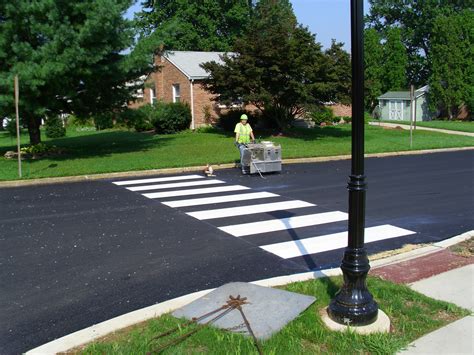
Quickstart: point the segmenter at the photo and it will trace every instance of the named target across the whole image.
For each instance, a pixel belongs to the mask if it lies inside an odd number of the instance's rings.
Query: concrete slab
[[[415,282],[410,285],[411,288],[432,298],[453,303],[464,308],[474,311],[474,263],[466,266],[451,270],[435,276]]]
[[[329,316],[326,308],[320,310],[320,315],[324,323],[330,330],[335,331],[345,331],[350,330],[355,332],[359,334],[366,335],[376,333],[390,333],[390,320],[386,313],[379,309],[378,311],[377,320],[373,323],[368,325],[362,326],[352,326],[345,324],[340,324],[332,320]]]
[[[205,314],[225,305],[231,294],[234,298],[239,295],[246,298],[249,303],[242,306],[242,309],[251,326],[252,330],[257,338],[261,340],[267,339],[284,327],[285,325],[295,318],[315,301],[315,297],[303,295],[281,290],[240,282],[236,282],[226,284],[195,301],[179,309],[172,313],[174,317],[191,319]],[[239,310],[232,310],[232,311],[216,321],[212,325],[219,328],[234,331],[245,335],[249,335]],[[201,320],[200,323],[205,323],[213,317],[211,317]]]
[[[474,316],[469,316],[452,323],[445,327],[441,328],[436,331],[432,332],[410,344],[409,348],[399,353],[404,355],[411,354],[474,354],[474,339],[473,335],[474,327]]]

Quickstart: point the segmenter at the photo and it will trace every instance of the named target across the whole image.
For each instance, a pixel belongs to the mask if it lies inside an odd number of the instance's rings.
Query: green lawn
[[[302,294],[312,295],[316,297],[316,302],[281,331],[262,344],[264,354],[394,354],[419,337],[455,320],[468,315],[469,311],[460,308],[452,304],[434,300],[411,290],[407,286],[394,284],[377,278],[368,277],[368,287],[381,308],[390,318],[393,332],[387,334],[375,334],[364,336],[351,332],[331,332],[323,324],[318,313],[320,309],[326,306],[339,288],[342,281],[341,277],[336,278],[326,278],[290,284],[285,289]],[[160,317],[123,331],[91,344],[85,349],[75,352],[83,354],[146,354],[172,339],[168,338],[153,340],[155,336],[185,323],[168,315]],[[251,339],[240,335],[215,329],[207,326],[184,341],[165,350],[163,354],[256,354],[255,347]],[[185,327],[181,329],[181,334],[193,329]]]
[[[454,121],[437,120],[433,121],[416,122],[416,126],[443,129],[457,131],[467,132],[474,133],[474,121]],[[384,120],[381,122],[410,125],[410,121],[396,121]],[[379,121],[374,121],[377,122]]]
[[[233,143],[232,135],[222,133],[218,131],[200,132],[202,133],[188,131],[171,135],[155,135],[124,130],[82,131],[70,129],[66,138],[51,140],[43,137],[44,142],[66,149],[67,153],[60,156],[33,160],[23,161],[23,177],[27,179],[36,178],[80,175],[137,170],[193,166],[202,166],[206,164],[229,163],[234,162],[238,157],[238,152]],[[349,125],[309,129],[294,129],[287,136],[277,137],[255,134],[261,139],[273,141],[282,145],[283,158],[314,157],[350,154],[351,129]],[[366,153],[400,151],[409,150],[409,132],[395,129],[385,129],[366,125]],[[414,138],[413,150],[452,147],[474,146],[474,138],[421,131],[417,131]],[[8,150],[16,150],[15,141],[5,132],[0,132],[0,180],[12,180],[18,178],[17,161],[3,158],[3,154]],[[23,134],[22,141],[28,142],[27,134]]]

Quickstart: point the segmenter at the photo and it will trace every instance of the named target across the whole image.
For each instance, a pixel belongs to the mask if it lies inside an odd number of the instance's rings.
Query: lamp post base
[[[362,326],[371,324],[377,320],[378,306],[374,300],[366,285],[366,278],[370,267],[367,254],[364,248],[347,248],[344,254],[341,266],[343,273],[344,283],[340,290],[330,303],[328,309],[328,314],[331,319],[338,323],[353,326]]]
[[[335,331],[345,331],[349,329],[356,333],[365,335],[375,333],[390,333],[390,320],[388,316],[382,311],[378,310],[377,316],[377,320],[370,324],[362,326],[352,326],[338,323],[334,321],[329,317],[328,312],[328,308],[322,308],[319,313],[323,322],[330,330]]]

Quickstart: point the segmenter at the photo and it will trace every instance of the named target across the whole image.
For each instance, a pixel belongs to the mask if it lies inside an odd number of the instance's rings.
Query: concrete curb
[[[201,297],[215,289],[208,289],[179,297],[135,311],[125,314],[78,331],[57,339],[26,352],[27,355],[36,354],[54,354],[60,352],[64,352],[70,349],[84,345],[100,338],[106,335],[135,324],[143,322],[179,308]],[[401,254],[373,261],[371,263],[372,268],[380,267],[407,260],[438,251],[468,239],[474,236],[474,229],[462,234],[437,243]],[[260,286],[273,287],[285,285],[291,283],[304,281],[326,277],[341,275],[341,270],[337,268],[323,270],[289,275],[254,281],[252,283]]]
[[[474,137],[474,133],[468,132],[458,131],[443,129],[434,128],[428,127],[416,126],[416,130],[422,130],[435,132],[456,135],[458,135]],[[404,124],[395,123],[379,122],[369,122],[369,125],[376,126],[386,127],[390,128],[394,128],[399,127],[405,130],[409,130],[411,126]]]
[[[170,168],[146,170],[123,172],[106,173],[65,177],[59,177],[24,180],[18,180],[0,181],[0,188],[46,185],[51,184],[67,183],[108,179],[114,179],[130,177],[156,175],[173,174],[188,172],[202,171],[204,166],[195,166],[193,167]],[[474,150],[474,147],[467,147],[449,148],[407,151],[379,153],[365,154],[365,158],[379,158],[396,156],[415,155],[462,151],[470,150]],[[282,164],[291,164],[312,163],[345,160],[351,159],[351,155],[341,155],[339,156],[319,157],[284,159]],[[213,164],[214,170],[225,169],[236,167],[234,163],[227,163],[223,164]]]

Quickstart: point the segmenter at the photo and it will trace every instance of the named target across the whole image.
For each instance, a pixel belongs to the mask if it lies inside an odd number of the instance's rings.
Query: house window
[[[173,102],[180,102],[180,85],[178,84],[173,84]]]
[[[229,103],[218,102],[217,104],[218,108],[223,109],[224,109],[243,108],[243,101],[241,97],[238,98],[233,100]]]
[[[156,103],[157,99],[156,93],[156,89],[154,88],[150,88],[150,104],[152,104],[152,105]]]

